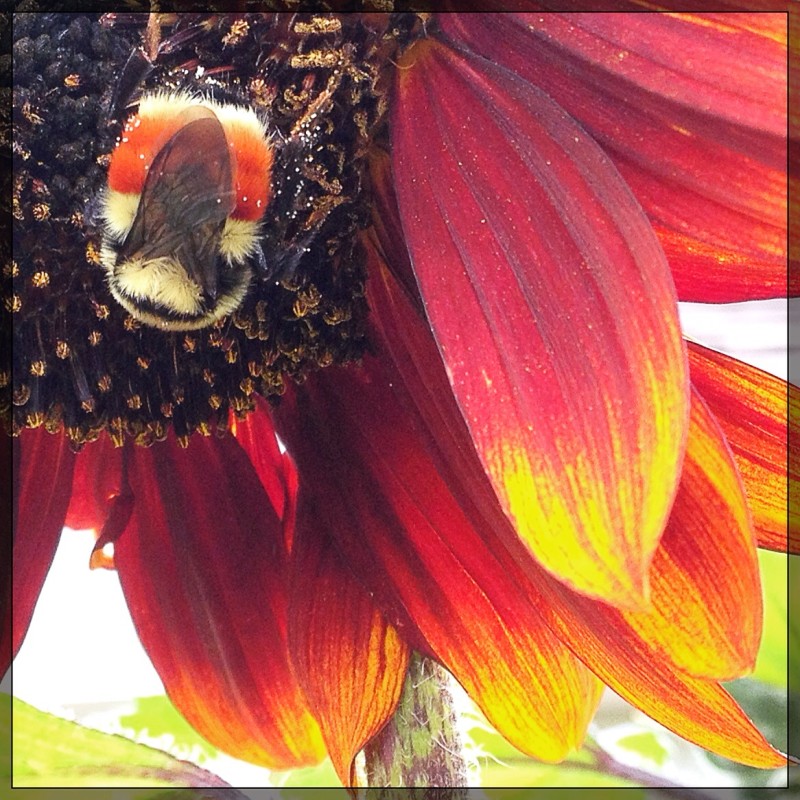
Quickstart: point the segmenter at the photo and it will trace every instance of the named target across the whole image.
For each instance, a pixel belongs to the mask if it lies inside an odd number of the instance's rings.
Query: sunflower
[[[5,373],[4,411],[15,436],[13,618],[4,638],[6,659],[20,646],[64,524],[99,531],[92,563],[116,568],[137,632],[176,707],[205,738],[231,754],[278,770],[317,762],[329,754],[344,784],[354,782],[353,758],[393,716],[414,651],[444,665],[508,741],[543,762],[559,762],[581,743],[605,685],[682,737],[740,763],[767,768],[786,764],[719,683],[751,671],[760,641],[762,605],[756,547],[797,550],[796,526],[786,529],[786,385],[774,377],[681,337],[676,300],[719,302],[783,296],[786,290],[786,18],[771,14],[627,15],[164,15],[146,85],[223,89],[265,112],[277,143],[272,229],[263,232],[267,261],[293,254],[284,271],[259,281],[237,312],[202,331],[168,332],[142,326],[114,302],[102,278],[85,201],[100,191],[115,132],[101,121],[113,89],[107,84],[140,40],[142,16],[22,15],[15,30],[15,248],[5,309],[14,316],[14,371]]]

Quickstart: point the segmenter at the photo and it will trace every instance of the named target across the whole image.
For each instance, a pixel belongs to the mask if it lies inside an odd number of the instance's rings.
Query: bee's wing
[[[161,148],[150,166],[131,229],[121,248],[121,256],[126,259],[134,258],[146,260],[163,257],[172,257],[181,263],[188,275],[212,296],[216,294],[218,242],[226,219],[235,206],[232,157],[222,126],[211,109],[195,105],[186,113],[187,121]]]

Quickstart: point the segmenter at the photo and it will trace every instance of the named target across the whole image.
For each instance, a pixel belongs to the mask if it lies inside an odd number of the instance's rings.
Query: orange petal
[[[580,615],[583,625],[612,645],[631,652],[649,653],[651,671],[682,672],[703,678],[728,680],[752,670],[760,641],[762,617],[762,597],[756,549],[744,493],[724,438],[714,419],[696,393],[693,399],[689,437],[680,486],[664,536],[654,557],[651,572],[651,607],[641,612],[624,611],[563,590],[556,582],[532,576],[518,578],[539,590],[559,615],[565,603],[571,615]],[[578,656],[586,656],[577,638],[573,638]]]
[[[405,385],[429,431],[429,451],[475,528],[463,523],[449,547],[456,552],[473,553],[478,564],[470,569],[473,578],[486,568],[485,586],[508,580],[533,603],[550,626],[599,676],[649,714],[691,740],[731,757],[764,765],[780,763],[780,758],[720,687],[681,674],[673,664],[691,662],[690,649],[698,651],[698,662],[728,675],[747,658],[752,637],[744,637],[744,648],[736,623],[740,584],[746,588],[752,555],[744,539],[742,495],[718,433],[700,403],[693,411],[695,420],[689,441],[688,484],[680,488],[674,515],[655,558],[651,619],[631,624],[631,615],[570,591],[540,569],[524,568],[518,553],[515,561],[495,543],[487,556],[484,543],[493,541],[508,523],[495,502],[479,464],[470,468],[469,435],[447,390],[447,380],[423,319],[371,250],[369,297],[379,331],[374,338],[382,343],[399,372],[390,382]],[[713,538],[726,523],[734,526],[734,533],[722,532],[720,547],[733,546],[732,557],[743,556],[746,564],[733,566],[734,591],[711,583],[726,583],[710,566],[719,564]],[[685,526],[693,508],[701,499],[722,516],[708,531]],[[418,574],[418,560],[410,559],[406,547],[395,546],[391,553],[392,577]],[[440,593],[429,590],[432,615],[445,606]],[[759,608],[741,609],[743,626],[752,625]],[[415,497],[424,509],[430,504],[431,492],[425,490]],[[676,594],[685,593],[686,607],[675,614]],[[533,631],[537,625],[520,610],[518,620]],[[696,635],[676,625],[697,619]],[[429,514],[431,524],[446,525],[447,516]],[[364,561],[364,547],[355,543],[353,559]],[[467,615],[474,606],[465,592],[461,607]],[[436,538],[426,527],[424,541],[429,549]],[[692,547],[692,533],[702,538],[701,546]],[[483,542],[475,542],[473,531],[479,532]],[[486,654],[489,665],[496,656],[491,651]]]
[[[655,656],[676,667],[703,677],[727,679],[751,670],[759,640],[761,617],[761,592],[754,543],[745,497],[727,445],[712,416],[696,396],[692,404],[688,444],[678,493],[651,568],[652,593],[650,607],[645,612],[625,612],[587,598],[581,607],[588,623],[603,629],[608,637],[631,638],[631,647],[652,647]],[[526,569],[526,554],[516,538],[502,535],[505,519],[498,518],[490,502],[478,502],[484,488],[467,465],[467,431],[458,438],[457,409],[447,401],[448,385],[432,342],[415,307],[376,256],[375,251],[368,249],[370,273],[369,297],[380,332],[375,338],[384,340],[416,404],[430,424],[436,424],[436,446],[444,450],[441,461],[448,469],[448,488],[462,498],[462,504],[472,500],[484,521],[480,529],[487,529],[509,544],[517,563],[502,570],[526,570],[527,577],[520,575],[513,579],[541,587],[541,570]]]
[[[71,492],[75,457],[64,435],[47,433],[43,427],[33,429],[24,429],[13,442],[14,473],[13,477],[14,529],[12,558],[13,570],[12,632],[6,628],[3,635],[3,657],[16,654],[26,634],[44,581],[53,559],[63,526]]]
[[[441,23],[447,34],[540,87],[586,128],[614,161],[652,221],[672,269],[680,299],[718,302],[781,296],[786,289],[786,15],[776,14],[522,14],[518,15],[446,15]]]
[[[398,76],[392,122],[392,154],[399,209],[417,281],[454,392],[482,462],[505,511],[528,548],[546,568],[572,587],[620,606],[639,607],[647,593],[647,573],[677,487],[688,409],[687,372],[670,272],[650,225],[617,173],[591,138],[538,89],[481,59],[466,58],[428,39],[407,51]]]
[[[371,251],[369,295],[376,325],[392,329],[392,336],[376,331],[374,341],[387,349],[380,358],[366,358],[362,369],[326,369],[286,395],[276,411],[282,437],[297,460],[307,501],[315,504],[303,521],[324,520],[355,573],[411,646],[438,658],[467,690],[498,730],[518,747],[541,760],[559,761],[581,742],[599,696],[600,685],[541,622],[525,592],[494,552],[503,548],[490,532],[491,546],[480,540],[465,514],[474,502],[490,501],[504,527],[511,529],[473,452],[463,466],[477,482],[477,490],[462,493],[457,503],[450,490],[449,472],[461,469],[464,451],[456,448],[433,464],[429,436],[446,436],[449,425],[460,425],[464,442],[470,438],[454,402],[432,338],[398,284],[383,285],[389,278]],[[393,369],[391,351],[418,342],[421,358],[434,357],[435,370],[417,375],[417,382]],[[418,403],[430,416],[430,432],[419,416]],[[455,417],[437,417],[438,408],[449,408]]]
[[[135,508],[132,520],[115,545],[115,559],[122,586],[138,633],[175,706],[205,738],[228,753],[278,770],[319,762],[325,753],[319,730],[289,664],[286,639],[287,579],[288,568],[281,524],[247,456],[232,436],[217,440],[194,435],[187,449],[179,448],[173,436],[148,448],[129,446],[124,450]]]
[[[699,391],[718,421],[730,445],[745,487],[759,546],[775,550],[800,553],[800,511],[794,503],[788,504],[787,484],[800,482],[800,466],[794,458],[788,464],[792,470],[787,479],[787,418],[793,435],[800,433],[800,390],[771,375],[731,357],[688,341],[689,358],[692,383]],[[789,511],[788,541],[787,536],[787,507]],[[787,408],[787,392],[791,408]]]
[[[354,765],[355,756],[392,716],[400,697],[409,660],[409,649],[392,626],[388,624],[366,592],[343,563],[334,543],[328,537],[323,516],[315,515],[302,521],[303,510],[309,511],[301,496],[301,519],[292,556],[291,598],[289,609],[289,647],[295,671],[321,729],[329,755],[343,784],[347,786],[357,786]]]
[[[554,609],[550,622],[600,678],[630,703],[680,736],[729,759],[761,768],[778,768],[786,765],[786,758],[770,745],[728,693],[719,684],[672,670],[654,660],[654,654],[644,644],[632,650],[629,642],[607,637],[602,628],[594,629],[568,602]]]
[[[544,761],[559,761],[581,742],[598,697],[598,684],[541,623],[528,600],[474,533],[422,448],[409,411],[412,407],[396,378],[390,380],[377,359],[367,357],[361,370],[325,370],[287,395],[277,410],[281,435],[297,459],[301,477],[300,497],[307,493],[310,506],[300,525],[327,524],[351,567],[414,648],[433,654],[449,669],[503,735],[520,748]]]
[[[689,436],[679,491],[663,538],[652,564],[652,612],[622,614],[635,633],[677,667],[693,675],[717,679],[731,679],[752,671],[760,641],[762,618],[762,596],[755,542],[745,497],[734,462],[715,420],[696,393],[693,398]],[[620,629],[603,609],[596,619],[598,626],[606,623]]]

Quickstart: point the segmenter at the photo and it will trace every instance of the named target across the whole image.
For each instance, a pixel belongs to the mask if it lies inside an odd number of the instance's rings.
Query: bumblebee
[[[100,200],[103,229],[101,259],[112,295],[134,318],[148,325],[167,330],[189,330],[207,327],[236,310],[245,298],[253,278],[253,265],[265,266],[259,236],[261,222],[268,205],[274,156],[265,124],[251,108],[181,92],[160,91],[143,95],[134,114],[128,118],[110,160],[107,187]]]

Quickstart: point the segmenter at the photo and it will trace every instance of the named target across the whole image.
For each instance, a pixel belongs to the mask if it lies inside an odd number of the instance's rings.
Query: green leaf
[[[629,734],[618,739],[616,743],[619,746],[636,753],[648,759],[661,767],[665,762],[669,754],[653,732],[649,731],[643,731],[640,733]]]
[[[177,710],[166,695],[136,698],[136,709],[133,713],[120,717],[119,722],[121,726],[156,739],[163,736],[169,736],[174,742],[170,747],[171,752],[182,751],[193,752],[196,747],[200,749],[199,763],[204,763],[206,759],[214,759],[221,752],[198,734]],[[311,767],[286,771],[272,771],[269,777],[270,783],[285,789],[292,787],[305,787],[340,786],[340,781],[329,759],[325,759],[321,764]],[[283,790],[281,797],[285,800],[290,800],[294,795]]]
[[[785,690],[787,683],[787,629],[790,637],[794,639],[795,654],[800,644],[800,622],[796,615],[787,615],[787,555],[762,550],[758,552],[764,596],[764,622],[762,639],[755,670],[751,677]]]
[[[341,783],[330,760],[326,758],[323,762],[315,766],[304,768],[300,768],[284,772],[272,772],[271,779],[274,784],[282,787],[281,796],[282,800],[297,800],[308,797],[307,793],[287,791],[287,788],[324,787],[340,787]]]
[[[214,758],[219,754],[219,750],[198,734],[177,710],[166,695],[159,695],[139,698],[135,700],[136,709],[133,713],[121,716],[118,721],[122,727],[132,729],[153,739],[166,735],[174,739],[174,750],[191,752],[197,747],[201,752],[200,764],[206,759]]]
[[[644,790],[619,777],[594,770],[571,768],[567,765],[543,765],[531,760],[524,764],[513,764],[503,768],[499,765],[493,764],[485,769],[481,769],[480,780],[482,786],[491,787],[483,790],[489,800],[526,800],[538,796],[552,800],[553,794],[546,789],[553,788],[592,788],[591,800],[643,800],[645,796]],[[524,790],[519,793],[515,793],[504,787],[518,787]],[[541,787],[539,793],[530,790]]]
[[[790,692],[793,692],[795,696],[800,696],[800,556],[788,556],[788,579],[789,589],[788,596],[789,607],[788,648],[789,646],[788,662],[790,666],[788,679]]]
[[[14,787],[147,787],[149,791],[131,793],[129,797],[141,800],[197,800],[204,797],[211,797],[216,793],[204,791],[165,792],[162,787],[226,787],[230,786],[213,774],[188,762],[175,759],[163,752],[131,741],[121,736],[99,732],[41,711],[15,698],[0,694],[0,743],[6,752],[10,752],[9,744],[13,744],[13,783]],[[28,794],[28,798],[53,796],[51,788],[45,792]],[[226,792],[226,798],[245,797],[238,792]],[[4,778],[10,778],[9,764],[3,763]],[[13,726],[8,725],[13,714]]]

